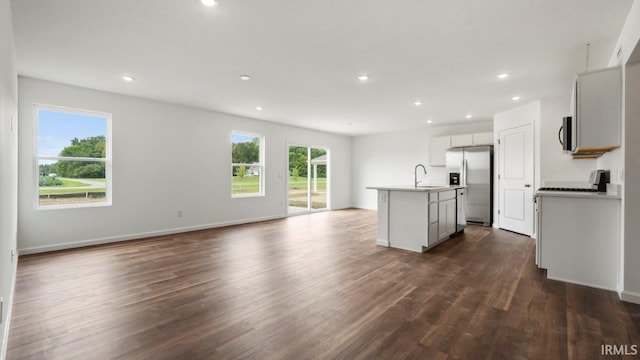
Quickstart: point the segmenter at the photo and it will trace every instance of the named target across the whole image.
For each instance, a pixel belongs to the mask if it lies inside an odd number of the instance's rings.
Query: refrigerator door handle
[[[461,169],[461,184],[462,186],[466,186],[467,184],[467,166],[466,159],[464,159],[462,160]]]

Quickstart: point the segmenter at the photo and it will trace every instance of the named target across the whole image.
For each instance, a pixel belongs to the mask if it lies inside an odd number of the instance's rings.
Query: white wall
[[[614,66],[628,63],[631,56],[640,40],[640,0],[634,0],[617,41],[617,43],[611,56],[609,61],[608,66]]]
[[[624,83],[625,88],[622,139],[622,148],[605,155],[598,160],[598,168],[612,169],[612,181],[621,184],[622,193],[620,234],[621,244],[620,294],[622,299],[640,304],[640,239],[637,234],[640,229],[637,219],[640,212],[640,197],[637,186],[640,181],[640,161],[638,156],[640,148],[640,110],[638,102],[640,95],[640,21],[640,0],[634,0],[609,62],[609,66],[623,65]]]
[[[620,245],[619,267],[618,280],[618,292],[620,293],[624,290],[625,245],[624,247],[625,219],[625,205],[626,201],[625,191],[626,193],[624,176],[625,158],[625,116],[624,105],[626,101],[623,95],[623,107],[621,123],[621,147],[605,154],[598,158],[596,168],[601,169],[610,170],[610,179],[611,183],[620,184],[620,192],[622,199],[619,205],[620,217],[618,240]],[[617,58],[614,52],[615,63],[609,63],[608,66],[616,66],[623,65],[621,56]],[[623,88],[625,83],[626,71],[624,66],[622,66],[623,82]]]
[[[19,81],[20,111],[19,174],[20,179],[19,202],[18,246],[22,254],[187,230],[286,216],[287,143],[330,148],[331,204],[334,209],[350,207],[351,137],[342,136],[169,104],[21,77]],[[82,208],[58,210],[36,210],[33,187],[36,181],[34,170],[34,119],[32,107],[34,103],[63,106],[112,113],[113,155],[113,205],[108,207]],[[230,159],[231,155],[230,139],[232,129],[264,134],[266,139],[265,197],[231,199]],[[178,210],[182,210],[183,216],[177,217]]]
[[[353,166],[352,179],[352,185],[353,207],[372,209],[377,209],[376,190],[365,190],[370,186],[412,185],[414,180],[414,167],[420,163],[426,165],[428,173],[424,183],[439,184],[448,184],[447,174],[444,167],[429,167],[430,142],[433,137],[448,135],[463,134],[492,131],[492,121],[484,121],[457,125],[441,126],[428,126],[418,130],[369,135],[354,137],[352,141],[352,161]]]
[[[627,66],[626,73],[626,98],[625,115],[626,119],[625,146],[625,152],[630,155],[625,157],[625,183],[631,184],[624,191],[623,213],[626,218],[623,224],[624,253],[623,262],[623,298],[640,304],[640,235],[640,223],[637,218],[640,211],[640,190],[638,186],[640,182],[640,137],[640,103],[636,100],[640,98],[640,62],[632,66]],[[640,47],[636,50],[640,51]]]
[[[4,359],[10,316],[16,265],[17,261],[11,261],[11,251],[16,249],[17,213],[18,168],[17,121],[17,74],[11,15],[10,0],[0,0],[0,175],[0,295],[3,299],[2,317],[0,319],[0,359]]]

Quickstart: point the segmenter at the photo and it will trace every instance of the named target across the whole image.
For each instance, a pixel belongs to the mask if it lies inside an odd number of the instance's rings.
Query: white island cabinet
[[[447,239],[456,232],[456,199],[458,187],[445,186],[436,188],[414,187],[403,187],[368,187],[378,191],[378,233],[377,244],[386,247],[391,247],[418,252],[423,252],[432,248]]]
[[[620,197],[595,193],[573,193],[541,191],[536,193],[537,226],[536,253],[536,264],[541,268],[547,269],[547,278],[610,290],[616,290],[618,281],[619,255],[619,246]]]
[[[438,193],[438,215],[439,223],[438,240],[442,240],[448,238],[452,234],[456,232],[456,213],[457,209],[456,198],[456,191],[452,190]]]

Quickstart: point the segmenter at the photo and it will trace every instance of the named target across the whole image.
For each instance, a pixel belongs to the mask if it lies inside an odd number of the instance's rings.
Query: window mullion
[[[107,158],[102,158],[80,157],[62,157],[42,156],[38,156],[38,160],[42,160],[69,161],[75,161],[96,162],[107,162]]]

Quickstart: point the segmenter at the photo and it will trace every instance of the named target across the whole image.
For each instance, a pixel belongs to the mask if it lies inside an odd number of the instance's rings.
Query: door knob
[[[525,183],[524,187],[528,188],[532,186],[530,184],[526,184]]]

